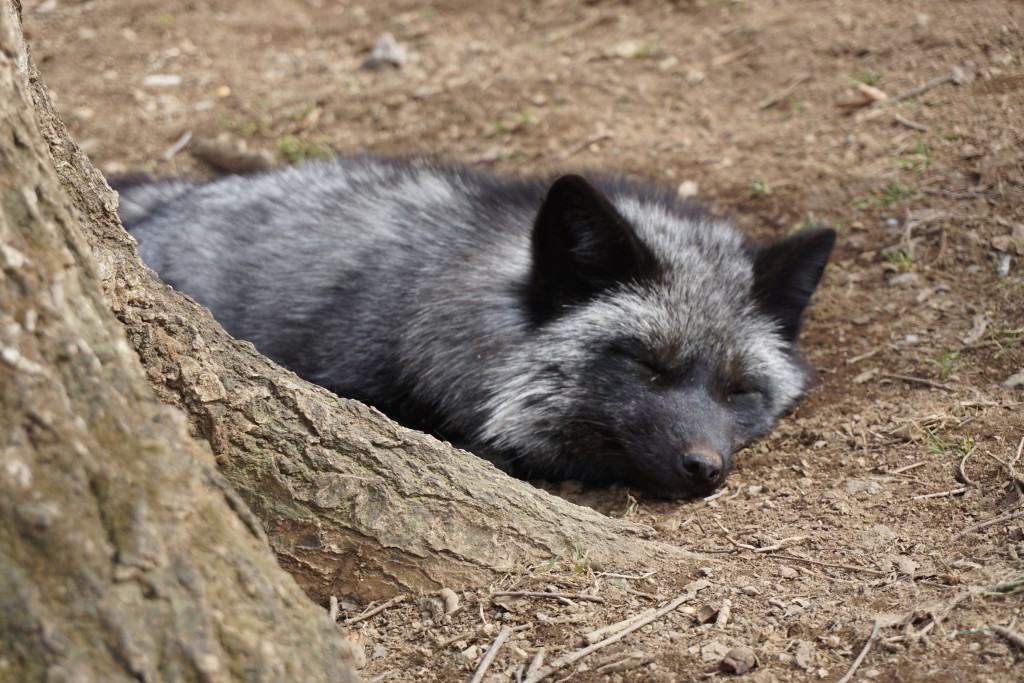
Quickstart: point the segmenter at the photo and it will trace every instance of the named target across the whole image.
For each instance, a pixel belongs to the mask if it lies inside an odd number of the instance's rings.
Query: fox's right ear
[[[549,189],[535,219],[532,235],[532,269],[529,286],[530,303],[535,309],[544,314],[553,313],[567,305],[584,301],[619,283],[648,276],[655,272],[656,260],[647,247],[641,242],[634,229],[601,192],[580,175],[566,175],[557,179]]]
[[[779,322],[784,336],[788,341],[794,341],[799,333],[802,315],[822,275],[836,240],[836,232],[829,228],[813,228],[765,246],[755,253],[754,264],[754,295],[766,312]]]

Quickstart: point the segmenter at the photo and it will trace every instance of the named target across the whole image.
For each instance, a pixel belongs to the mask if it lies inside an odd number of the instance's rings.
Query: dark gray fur
[[[567,176],[553,183],[540,179],[502,180],[463,169],[424,163],[361,158],[308,164],[251,177],[230,177],[203,184],[170,181],[124,187],[121,196],[121,218],[139,242],[140,255],[167,282],[207,306],[226,329],[300,375],[339,394],[365,401],[404,423],[446,437],[521,476],[629,482],[663,497],[704,494],[723,482],[734,451],[765,432],[804,392],[809,374],[793,349],[802,313],[827,261],[835,235],[819,229],[767,247],[754,246],[731,227],[653,187],[614,179]]]

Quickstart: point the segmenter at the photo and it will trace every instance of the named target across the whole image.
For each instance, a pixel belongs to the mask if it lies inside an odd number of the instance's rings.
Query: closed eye
[[[638,370],[643,376],[648,376],[651,381],[656,381],[660,376],[664,374],[664,369],[657,363],[628,349],[616,348],[613,350],[614,354],[626,360]]]
[[[727,401],[731,403],[738,402],[748,403],[761,400],[764,394],[758,385],[744,383],[733,386],[729,391],[726,397]]]

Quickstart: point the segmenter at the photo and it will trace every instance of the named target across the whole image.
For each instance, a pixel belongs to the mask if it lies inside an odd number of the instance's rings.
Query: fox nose
[[[716,485],[723,474],[725,467],[722,457],[711,449],[704,447],[695,447],[683,456],[680,462],[680,471],[690,484],[696,487],[706,487]]]

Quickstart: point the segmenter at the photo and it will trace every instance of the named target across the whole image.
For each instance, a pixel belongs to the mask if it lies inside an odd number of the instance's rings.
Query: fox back
[[[804,392],[810,375],[795,349],[802,316],[826,264],[835,239],[834,231],[816,228],[768,245],[755,245],[728,224],[656,187],[607,177],[501,179],[456,167],[363,158],[317,162],[250,177],[229,177],[202,184],[168,180],[122,188],[121,219],[138,240],[140,255],[166,282],[205,305],[232,335],[253,342],[265,355],[334,393],[367,402],[408,426],[433,433],[486,457],[516,476],[628,483],[669,499],[709,493],[725,479],[735,451],[770,429]]]

